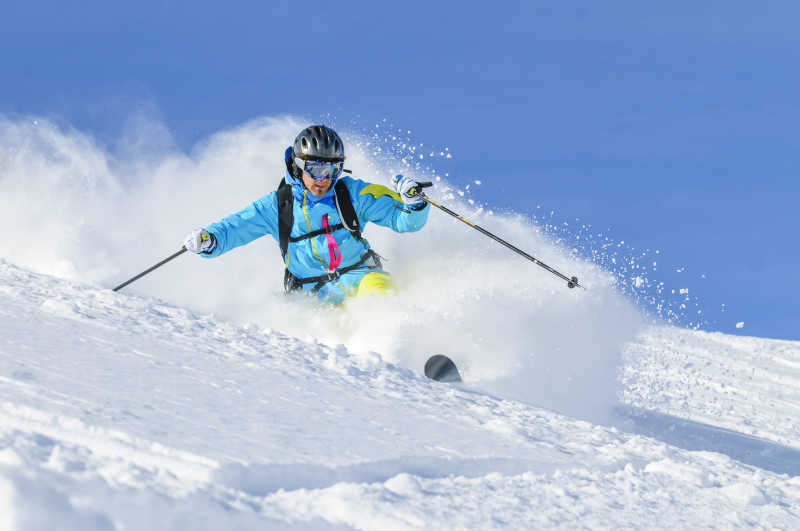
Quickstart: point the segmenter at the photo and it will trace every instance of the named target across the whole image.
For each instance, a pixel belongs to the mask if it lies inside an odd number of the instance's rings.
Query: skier
[[[240,211],[206,227],[193,230],[186,238],[184,244],[186,249],[206,258],[215,257],[267,234],[278,240],[285,265],[284,286],[287,293],[301,291],[313,294],[324,300],[337,304],[349,297],[385,293],[393,289],[391,278],[383,269],[378,255],[360,234],[367,221],[401,232],[419,231],[425,225],[428,215],[427,203],[418,196],[419,184],[413,179],[398,174],[392,180],[395,191],[384,186],[342,176],[345,155],[343,142],[334,130],[323,125],[313,125],[302,130],[285,153],[286,173],[277,190],[265,195]]]

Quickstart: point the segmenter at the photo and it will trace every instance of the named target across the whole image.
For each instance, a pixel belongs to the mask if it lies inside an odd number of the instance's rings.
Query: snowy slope
[[[728,429],[736,432],[800,450],[800,342],[746,337],[662,327],[652,329],[626,346],[626,363],[623,370],[624,389],[623,400],[630,405]],[[794,466],[794,473],[800,474],[800,454]]]
[[[146,298],[40,275],[0,261],[0,529],[359,529],[708,528],[750,526],[787,529],[800,528],[800,437],[797,426],[800,345],[659,327],[647,329],[627,347],[623,375],[623,415],[617,428],[596,425],[466,385],[461,388],[427,381],[417,372],[388,363],[377,354],[356,356],[346,348],[303,341],[252,325],[244,327]],[[690,443],[709,451],[690,451],[663,441],[681,430],[694,436]]]
[[[112,149],[90,135],[43,120],[0,117],[0,224],[7,227],[0,255],[0,529],[342,529],[774,527],[800,529],[800,343],[706,333],[649,324],[636,300],[667,320],[696,327],[702,304],[680,286],[665,286],[656,275],[667,259],[657,250],[630,249],[587,226],[555,225],[552,212],[537,219],[489,209],[447,182],[445,149],[420,161],[422,144],[384,128],[364,133],[343,130],[353,175],[384,184],[395,171],[437,182],[431,193],[449,206],[589,286],[589,291],[575,290],[447,216],[433,211],[423,232],[402,236],[372,225],[365,233],[402,290],[392,299],[357,299],[337,310],[280,293],[283,268],[275,243],[266,237],[213,261],[184,256],[115,295],[107,289],[173,252],[186,231],[224,216],[274,188],[282,173],[282,151],[307,120],[294,117],[260,118],[210,136],[187,152],[173,147],[164,125],[144,123]],[[441,352],[454,357],[467,383],[456,387],[427,382],[419,372],[428,355]]]

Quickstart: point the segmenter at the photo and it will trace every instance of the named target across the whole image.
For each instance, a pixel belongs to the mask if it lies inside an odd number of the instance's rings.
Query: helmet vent
[[[295,139],[293,148],[296,154],[305,160],[345,161],[344,147],[344,143],[336,132],[332,129],[323,125],[311,125],[300,132]]]

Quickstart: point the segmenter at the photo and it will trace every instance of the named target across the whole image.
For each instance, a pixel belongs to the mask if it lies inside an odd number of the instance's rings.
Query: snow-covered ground
[[[396,297],[353,300],[337,309],[281,294],[282,265],[275,242],[265,238],[212,261],[185,255],[116,294],[108,289],[176,250],[183,235],[239,208],[275,188],[281,174],[281,153],[305,121],[290,117],[258,119],[212,136],[187,153],[173,147],[164,126],[141,122],[111,152],[91,136],[38,119],[0,117],[0,226],[6,227],[0,249],[0,530],[79,529],[281,529],[800,528],[800,342],[729,336],[658,324],[645,317],[636,299],[666,319],[696,325],[699,301],[652,278],[659,262],[641,249],[632,254],[604,234],[552,231],[541,221],[479,205],[435,170],[420,164],[417,148],[391,131],[361,135],[345,131],[349,165],[358,177],[385,183],[395,171],[436,180],[431,195],[589,286],[577,291],[447,216],[433,211],[424,230],[407,236],[368,226],[365,233],[402,289]],[[423,362],[433,352],[451,355],[465,377],[464,385],[438,384],[422,377]]]
[[[0,261],[0,529],[350,529],[723,528],[748,526],[794,530],[800,526],[799,344],[688,331],[670,327],[650,327],[626,348],[623,376],[623,402],[616,428],[597,425],[467,385],[436,384],[415,371],[336,347],[300,340],[253,325],[243,327],[146,298],[33,273]]]

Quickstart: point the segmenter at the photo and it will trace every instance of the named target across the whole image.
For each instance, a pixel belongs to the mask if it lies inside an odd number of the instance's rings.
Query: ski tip
[[[424,371],[426,377],[436,381],[449,383],[462,381],[460,374],[454,362],[449,357],[439,354],[430,357],[425,364]]]

